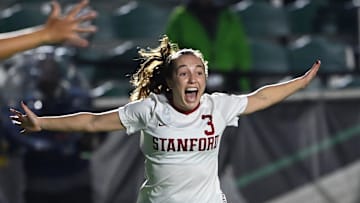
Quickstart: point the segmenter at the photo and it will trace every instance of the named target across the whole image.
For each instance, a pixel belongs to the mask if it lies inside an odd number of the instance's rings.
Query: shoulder
[[[210,99],[221,99],[219,100],[233,97],[242,97],[246,95],[238,95],[225,93],[219,92],[215,92],[213,93],[204,93],[203,98]]]
[[[147,98],[130,102],[124,106],[135,106],[139,108],[154,108],[156,105],[164,103],[167,103],[168,100],[167,99],[164,95],[160,94],[157,94],[151,93]]]
[[[140,113],[142,114],[146,113],[151,113],[153,110],[155,106],[157,101],[155,96],[150,96],[146,98],[134,101],[132,101],[123,106],[118,109],[121,111],[125,111],[128,113],[136,114]]]
[[[240,95],[230,94],[218,92],[213,92],[215,93],[208,94],[204,94],[202,98],[205,102],[211,102],[215,105],[230,105],[236,103],[236,104],[243,103],[247,103],[247,95]]]
[[[246,108],[248,103],[248,99],[247,95],[240,95],[221,93],[213,93],[211,94],[204,94],[204,98],[203,96],[204,101],[206,101],[207,105],[211,105],[211,106],[214,110],[215,111],[219,112],[228,125],[232,125],[236,126],[237,125],[238,117],[239,116],[243,113]]]
[[[229,95],[225,93],[215,92],[213,93],[204,93],[202,97],[203,100],[206,101],[212,101],[221,99],[222,97],[226,97]]]
[[[153,117],[156,113],[157,109],[161,108],[162,104],[165,100],[161,95],[152,94],[147,98],[131,102],[119,108],[118,111],[121,120],[125,127],[130,129],[129,126],[139,126],[139,123],[143,125],[146,125]]]

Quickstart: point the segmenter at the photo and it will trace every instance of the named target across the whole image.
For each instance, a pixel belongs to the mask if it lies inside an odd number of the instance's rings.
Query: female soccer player
[[[316,61],[310,70],[302,76],[286,82],[263,87],[247,95],[230,95],[222,93],[206,94],[205,90],[207,75],[207,63],[199,51],[191,49],[180,49],[165,36],[160,41],[160,45],[153,49],[142,49],[138,52],[142,60],[139,69],[133,76],[131,81],[135,88],[131,95],[131,102],[114,110],[100,113],[81,112],[68,115],[45,117],[37,117],[23,102],[21,104],[25,114],[17,110],[10,109],[13,114],[11,118],[13,122],[23,128],[22,133],[45,130],[71,132],[70,131],[96,132],[121,130],[126,129],[128,135],[141,130],[141,148],[145,156],[145,162],[146,180],[142,186],[138,196],[138,203],[160,202],[173,203],[206,203],[219,203],[227,201],[221,190],[218,175],[218,155],[221,137],[225,127],[231,125],[236,126],[239,115],[252,113],[276,104],[297,91],[307,86],[315,76],[320,66],[320,61]]]

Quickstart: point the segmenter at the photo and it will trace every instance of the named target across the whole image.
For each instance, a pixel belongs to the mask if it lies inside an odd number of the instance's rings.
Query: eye
[[[185,72],[181,72],[180,71],[179,76],[186,76],[188,74]]]

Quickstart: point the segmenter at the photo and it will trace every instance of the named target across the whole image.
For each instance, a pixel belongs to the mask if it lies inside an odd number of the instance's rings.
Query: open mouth
[[[185,100],[188,102],[195,102],[197,97],[198,92],[198,88],[193,87],[191,88],[187,88],[185,91]]]

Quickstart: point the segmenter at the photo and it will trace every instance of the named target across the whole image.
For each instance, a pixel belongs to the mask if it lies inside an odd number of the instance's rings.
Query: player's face
[[[206,85],[206,77],[204,64],[203,64],[201,59],[196,56],[192,54],[185,54],[176,59],[175,63],[175,67],[172,74],[172,80],[167,81],[169,86],[172,90],[173,101],[172,101],[176,108],[184,111],[188,111],[192,110],[197,107],[200,101],[201,95],[204,93]]]

